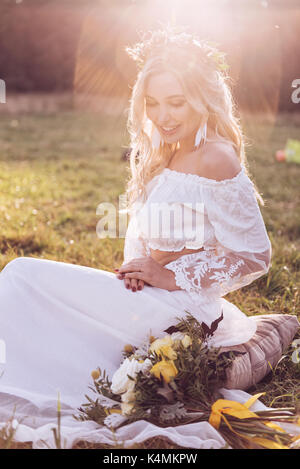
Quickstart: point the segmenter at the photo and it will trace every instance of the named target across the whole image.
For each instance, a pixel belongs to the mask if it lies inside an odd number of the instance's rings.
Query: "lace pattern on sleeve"
[[[204,298],[226,295],[228,292],[236,290],[252,282],[267,272],[269,268],[270,258],[270,251],[268,250],[262,253],[228,252],[224,255],[217,255],[211,251],[204,251],[183,256],[168,264],[164,267],[174,272],[176,285],[190,293],[193,299],[201,301],[201,297]]]

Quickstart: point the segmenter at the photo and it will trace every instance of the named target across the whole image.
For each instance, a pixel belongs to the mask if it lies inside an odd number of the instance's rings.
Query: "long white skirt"
[[[224,317],[211,345],[234,345],[248,341],[256,330],[255,322],[246,316],[236,307],[224,299],[220,298],[196,308],[185,291],[177,290],[173,292],[146,285],[141,291],[133,292],[125,288],[124,281],[117,279],[113,273],[88,267],[50,260],[25,257],[19,257],[8,263],[0,274],[0,341],[5,344],[6,362],[0,365],[0,428],[4,427],[9,419],[14,416],[17,429],[14,437],[16,441],[33,441],[33,448],[55,448],[52,429],[57,427],[57,399],[59,391],[62,406],[61,415],[63,447],[70,448],[79,440],[115,445],[117,437],[119,443],[126,447],[158,435],[167,437],[181,446],[192,448],[221,448],[226,444],[219,433],[206,422],[162,429],[144,421],[140,421],[121,428],[113,435],[110,430],[91,421],[79,422],[73,418],[73,414],[79,415],[78,408],[86,401],[85,394],[95,398],[95,394],[87,387],[92,384],[91,371],[99,366],[102,370],[106,370],[110,378],[121,363],[123,346],[128,343],[139,346],[150,334],[158,337],[163,336],[166,328],[177,323],[177,318],[184,316],[186,309],[208,325],[223,312]],[[244,402],[251,396],[243,391],[224,390],[224,397]],[[256,403],[261,408],[265,407],[260,403]]]

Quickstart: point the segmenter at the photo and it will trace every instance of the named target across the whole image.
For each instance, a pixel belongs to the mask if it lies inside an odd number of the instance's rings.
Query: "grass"
[[[26,113],[15,115],[0,114],[0,270],[11,260],[18,256],[31,256],[79,264],[111,271],[123,261],[123,239],[99,239],[95,230],[100,216],[96,214],[97,205],[102,202],[111,202],[118,208],[118,196],[124,193],[125,182],[128,172],[127,163],[120,158],[127,141],[124,114],[116,117],[93,112],[61,110],[53,113]],[[272,266],[269,273],[243,289],[229,294],[225,297],[234,303],[247,315],[274,313],[298,314],[300,319],[299,297],[300,263],[300,227],[299,194],[300,165],[274,162],[275,151],[284,147],[287,138],[298,138],[300,115],[279,115],[274,122],[266,116],[245,116],[241,118],[245,134],[250,137],[251,146],[247,150],[250,172],[252,177],[265,201],[265,205],[261,209],[273,247]],[[300,366],[291,361],[290,350],[271,373],[250,392],[267,391],[261,399],[266,405],[280,406],[297,405],[300,399]],[[0,448],[31,448],[31,443],[15,443],[11,435],[5,432],[0,435]],[[137,446],[141,448],[177,448],[174,444],[163,438],[155,438]],[[78,442],[75,449],[102,448],[107,446]]]

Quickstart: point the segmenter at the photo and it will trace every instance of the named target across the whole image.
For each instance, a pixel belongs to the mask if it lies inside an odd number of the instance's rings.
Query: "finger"
[[[135,272],[129,272],[124,274],[125,279],[126,278],[135,279],[140,280],[138,279],[145,280],[143,277],[144,277],[144,274],[142,272],[138,272],[134,271]]]
[[[124,277],[124,283],[126,288],[129,289],[131,288],[131,279],[126,278],[126,280]]]
[[[137,286],[138,290],[142,290],[144,286],[144,281],[140,279],[138,281],[138,288]]]
[[[129,267],[130,269],[132,265],[132,264],[130,261],[129,263],[121,265],[119,268],[120,269],[117,269],[118,272],[116,273],[121,273],[126,271],[127,272]]]
[[[131,288],[134,293],[137,289],[137,285],[138,281],[137,279],[131,279]]]
[[[127,264],[120,267],[118,273],[123,273],[127,272],[140,271],[140,270],[142,266],[140,262],[134,261],[132,261]]]
[[[144,287],[144,284],[148,285],[150,280],[146,277],[144,272],[134,272],[130,273],[126,273],[124,277],[128,279],[131,279],[131,282],[134,278],[135,279],[138,281],[136,282],[140,281],[138,280],[143,281],[142,287]]]

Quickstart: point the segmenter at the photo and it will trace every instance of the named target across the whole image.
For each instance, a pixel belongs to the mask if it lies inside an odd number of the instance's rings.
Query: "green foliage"
[[[208,335],[204,330],[202,326],[187,310],[186,318],[179,319],[179,323],[170,328],[184,333],[190,337],[192,343],[186,347],[179,340],[174,342],[172,349],[176,351],[177,357],[174,361],[178,374],[168,383],[158,378],[149,372],[145,373],[139,372],[136,377],[135,391],[134,412],[128,416],[126,424],[143,418],[161,426],[167,425],[172,420],[172,425],[181,424],[191,419],[189,411],[195,408],[208,411],[213,403],[219,397],[217,390],[225,384],[226,370],[232,363],[238,352],[220,352],[220,349],[209,346],[207,341]],[[113,394],[110,389],[111,383],[106,376],[106,372],[101,376],[101,369],[99,379],[94,381],[94,386],[89,388],[101,396],[100,400],[93,400],[87,396],[89,402],[84,404],[79,408],[80,414],[79,418],[83,420],[94,420],[99,423],[104,423],[105,418],[108,414],[105,402],[101,398],[104,396],[120,402],[120,397]],[[160,356],[154,352],[148,351],[144,358],[150,358],[153,366],[161,360]],[[133,347],[133,358],[137,348]],[[162,353],[162,357],[168,361],[167,357]],[[150,342],[144,349],[149,348]]]
[[[83,404],[79,409],[79,414],[74,416],[75,420],[83,421],[88,420],[92,420],[98,423],[98,424],[103,425],[104,421],[108,414],[106,407],[103,403],[102,399],[99,403],[99,398],[93,399],[87,395],[85,395],[88,402]],[[120,402],[120,396],[113,393],[110,388],[111,386],[111,382],[108,377],[105,370],[102,372],[100,368],[98,368],[100,375],[98,379],[94,381],[93,386],[88,386],[89,390],[90,389],[99,396],[104,396],[104,400],[112,404],[110,401],[111,400],[115,401],[115,405],[109,405],[110,408],[116,408]]]

